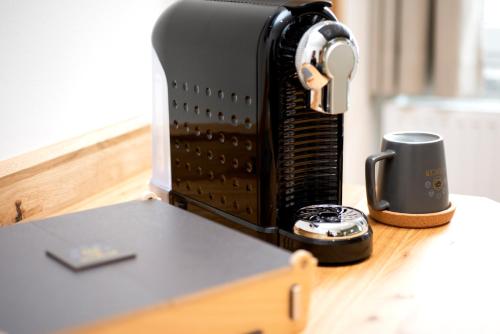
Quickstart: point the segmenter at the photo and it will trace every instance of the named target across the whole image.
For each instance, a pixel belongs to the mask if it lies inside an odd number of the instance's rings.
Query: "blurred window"
[[[500,96],[500,20],[498,17],[498,13],[500,13],[500,1],[496,0],[485,0],[484,5],[483,22],[482,26],[483,32],[483,51],[482,57],[483,63],[483,74],[485,91],[486,95],[495,96]]]

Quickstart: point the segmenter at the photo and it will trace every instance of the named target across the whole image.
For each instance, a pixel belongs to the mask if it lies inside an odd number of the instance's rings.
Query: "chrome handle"
[[[357,51],[355,46],[347,39],[341,38],[343,39],[334,39],[325,46],[325,52],[324,69],[327,75],[330,79],[328,93],[328,109],[331,114],[340,114],[346,112],[349,106],[349,84],[356,66],[357,60]]]
[[[310,109],[331,114],[341,114],[348,110],[349,83],[354,75],[358,61],[358,50],[351,33],[345,26],[340,23],[332,21],[323,21],[314,25],[302,36],[296,52],[295,63],[299,78],[303,86],[310,91]]]

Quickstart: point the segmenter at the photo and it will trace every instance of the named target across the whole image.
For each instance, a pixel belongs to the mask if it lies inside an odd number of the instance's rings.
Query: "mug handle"
[[[376,163],[382,160],[387,159],[392,159],[396,154],[396,152],[392,150],[386,150],[386,151],[369,156],[366,160],[365,166],[365,170],[366,188],[368,204],[374,209],[378,211],[381,211],[389,208],[389,202],[383,200],[377,201],[376,195],[375,174],[375,167]]]

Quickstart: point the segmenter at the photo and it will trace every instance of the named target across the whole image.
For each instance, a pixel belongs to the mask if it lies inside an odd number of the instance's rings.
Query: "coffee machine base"
[[[340,265],[353,263],[362,261],[369,257],[372,252],[372,237],[373,233],[370,226],[367,232],[359,236],[346,240],[321,240],[299,235],[291,231],[274,227],[260,227],[208,206],[205,204],[170,191],[169,193],[168,200],[171,204],[204,217],[241,232],[291,251],[302,249],[309,251],[316,257],[320,265]]]
[[[292,251],[299,249],[309,250],[318,260],[319,264],[324,266],[329,265],[341,265],[354,263],[362,261],[368,258],[372,252],[372,237],[373,233],[370,227],[368,232],[361,236],[347,240],[339,240],[335,241],[314,239],[301,236],[289,231],[279,229],[279,246]]]

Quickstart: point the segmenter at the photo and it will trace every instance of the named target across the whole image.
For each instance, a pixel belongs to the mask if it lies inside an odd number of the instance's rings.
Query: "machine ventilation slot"
[[[340,204],[341,200],[342,177],[343,125],[343,115],[329,115],[311,110],[307,106],[309,92],[303,88],[297,76],[295,68],[295,52],[299,41],[304,32],[312,25],[324,19],[318,15],[305,14],[296,18],[283,32],[277,47],[277,62],[273,72],[278,81],[279,92],[278,119],[278,172],[279,188],[278,201],[279,205],[278,214],[280,221],[289,221],[296,210],[307,205],[326,203]]]

